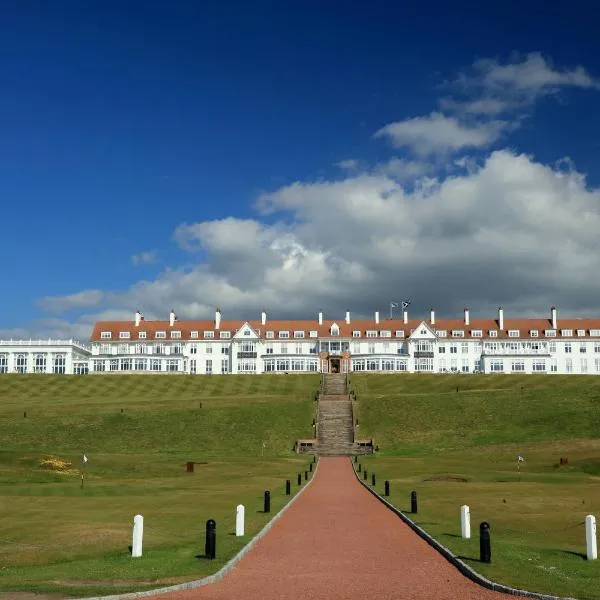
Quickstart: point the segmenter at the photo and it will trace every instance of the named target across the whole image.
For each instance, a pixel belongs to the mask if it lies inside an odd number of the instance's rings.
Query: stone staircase
[[[317,451],[319,455],[352,455],[372,452],[372,444],[355,441],[354,418],[352,404],[348,391],[347,382],[347,375],[343,373],[335,374],[326,374],[322,375],[321,393],[318,404]]]

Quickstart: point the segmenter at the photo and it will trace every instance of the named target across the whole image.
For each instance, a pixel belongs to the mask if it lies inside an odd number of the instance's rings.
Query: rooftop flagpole
[[[393,316],[393,308],[395,308],[399,307],[399,304],[396,302],[390,302],[390,320],[392,320]]]

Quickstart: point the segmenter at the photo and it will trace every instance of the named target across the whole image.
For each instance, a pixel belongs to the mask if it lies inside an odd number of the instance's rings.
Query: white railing
[[[91,346],[77,340],[69,339],[70,340],[54,339],[36,340],[32,339],[26,340],[21,339],[17,340],[4,340],[0,339],[0,346],[73,346],[91,352]]]

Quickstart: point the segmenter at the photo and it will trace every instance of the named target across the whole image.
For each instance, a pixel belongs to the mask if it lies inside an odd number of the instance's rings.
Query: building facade
[[[92,352],[90,346],[74,340],[0,340],[0,374],[11,373],[27,374],[32,373],[59,374],[87,374],[89,370],[89,363]]]
[[[471,319],[468,308],[460,319],[437,319],[433,308],[428,319],[411,319],[406,310],[399,319],[381,319],[378,311],[371,319],[353,320],[349,312],[340,320],[325,319],[321,311],[315,320],[269,320],[264,310],[259,320],[225,320],[217,309],[214,320],[200,321],[179,320],[172,310],[169,320],[145,320],[139,310],[132,321],[97,322],[92,333],[89,373],[120,373],[124,372],[210,374],[322,372],[535,373],[600,374],[600,319],[567,318],[559,320],[554,306],[547,318],[505,318],[502,307],[492,319]]]

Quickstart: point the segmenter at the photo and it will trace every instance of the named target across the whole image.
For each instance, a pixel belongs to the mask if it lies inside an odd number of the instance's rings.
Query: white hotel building
[[[264,311],[259,320],[224,320],[218,309],[213,320],[200,321],[178,320],[173,310],[168,320],[145,320],[139,310],[132,321],[96,322],[89,345],[70,340],[24,341],[0,341],[0,373],[104,374],[109,373],[176,373],[199,374],[329,372],[529,373],[600,374],[600,319],[558,318],[556,308],[551,309],[548,318],[505,318],[503,309],[499,308],[495,319],[471,319],[468,308],[460,319],[437,319],[433,308],[428,319],[410,319],[406,310],[399,319],[381,319],[377,311],[372,319],[353,320],[349,312],[340,320],[325,319],[321,311],[315,320],[270,320]]]

